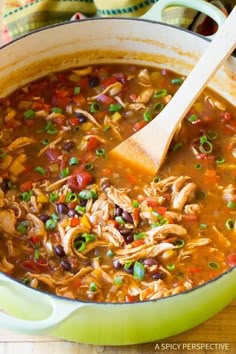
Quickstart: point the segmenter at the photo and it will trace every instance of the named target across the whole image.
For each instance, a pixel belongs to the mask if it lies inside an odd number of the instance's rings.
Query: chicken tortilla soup
[[[190,110],[176,133],[171,145],[165,162],[156,177],[132,169],[118,161],[114,163],[109,157],[109,150],[150,122],[168,103],[185,78],[169,70],[119,64],[106,65],[102,64],[54,73],[31,83],[0,100],[0,270],[29,286],[65,297],[86,301],[123,303],[156,299],[180,293],[196,287],[218,276],[236,265],[236,164],[236,108],[207,88]]]

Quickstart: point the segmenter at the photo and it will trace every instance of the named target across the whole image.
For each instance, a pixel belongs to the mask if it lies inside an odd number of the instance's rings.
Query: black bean
[[[80,123],[85,123],[87,121],[87,117],[82,113],[78,112],[77,114],[75,109],[75,115]]]
[[[91,76],[89,79],[89,83],[90,87],[94,87],[98,86],[100,82],[99,77],[95,76]]]
[[[68,209],[67,205],[63,203],[58,203],[56,208],[58,213],[62,214],[66,214],[68,213]]]
[[[87,200],[83,199],[80,200],[80,205],[84,207],[87,205]]]
[[[129,234],[125,236],[124,237],[126,243],[130,243],[133,242],[134,238],[132,233]]]
[[[122,264],[118,261],[120,260],[114,260],[113,263],[114,268],[117,269],[121,269],[122,268]]]
[[[65,252],[63,248],[60,244],[59,244],[55,246],[54,249],[56,255],[60,257],[61,257],[65,256]]]
[[[41,214],[39,217],[40,220],[45,223],[46,221],[50,219],[50,216],[46,214]]]
[[[123,219],[128,223],[133,224],[133,219],[131,215],[131,214],[126,211],[123,211],[121,216],[122,216]]]
[[[77,215],[79,215],[76,210],[71,208],[72,209],[69,209],[67,214],[69,217],[73,217]]]
[[[123,227],[119,229],[119,231],[122,236],[126,236],[126,235],[130,234],[130,229]]]
[[[70,271],[71,269],[71,265],[69,261],[65,260],[61,261],[60,265],[61,263],[61,266],[65,269],[63,270]]]
[[[132,265],[129,267],[124,268],[125,271],[130,274],[133,274],[133,270],[134,266]]]
[[[115,208],[115,216],[121,216],[123,212],[123,209],[121,207],[117,206]]]
[[[10,179],[3,179],[2,184],[1,182],[1,187],[3,191],[3,192],[7,192],[10,188],[11,183]]]
[[[158,273],[154,273],[152,276],[153,279],[155,280],[164,279],[165,278],[165,274],[160,272],[156,272]]]
[[[150,266],[157,265],[157,260],[155,258],[151,257],[144,259],[143,264],[144,262],[144,265]]]
[[[69,141],[65,143],[62,148],[64,148],[62,149],[68,152],[73,148],[75,147],[75,143],[73,141]]]

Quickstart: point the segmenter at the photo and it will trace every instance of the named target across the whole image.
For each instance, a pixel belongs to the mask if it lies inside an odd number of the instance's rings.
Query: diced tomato
[[[71,223],[71,227],[75,227],[79,225],[80,224],[80,220],[78,218],[74,217],[71,219],[70,225]]]
[[[61,154],[60,151],[54,148],[48,148],[45,153],[50,163],[51,162],[55,162],[59,159],[58,158],[60,155]]]
[[[194,214],[186,214],[188,215],[184,215],[182,216],[184,221],[191,222],[197,222],[198,220],[198,216]]]
[[[132,184],[136,184],[137,182],[137,177],[133,175],[127,175],[127,180]]]
[[[216,170],[212,169],[207,169],[205,172],[205,182],[208,184],[214,184],[218,183],[219,179],[219,175],[218,177]]]
[[[77,106],[82,108],[83,107],[85,106],[87,102],[83,94],[81,93],[78,94],[74,96],[73,95],[73,100],[76,104]]]
[[[20,189],[22,192],[26,192],[30,190],[32,187],[33,181],[29,180],[25,182],[20,185]]]
[[[232,267],[236,266],[236,253],[233,253],[227,256],[227,262],[230,267]]]
[[[112,76],[108,77],[110,78],[105,79],[101,82],[101,86],[104,88],[105,88],[117,82],[117,81],[116,77]]]
[[[60,126],[64,124],[65,122],[65,117],[61,116],[57,116],[59,117],[53,118],[53,122]],[[60,128],[59,126],[58,128]]]
[[[39,268],[35,262],[31,260],[26,260],[22,262],[21,265],[21,266],[27,270],[31,271],[35,271],[35,272],[39,271]]]
[[[159,202],[157,200],[153,199],[147,199],[147,204],[148,206],[153,208],[159,206]]]
[[[69,123],[73,126],[78,126],[80,123],[78,119],[79,118],[73,117],[69,119]]]
[[[100,120],[104,118],[106,114],[106,112],[104,111],[100,111],[96,113],[95,112],[94,116],[96,120]]]
[[[108,220],[108,224],[112,225],[113,227],[118,229],[119,228],[119,224],[116,220],[110,219],[112,220]]]
[[[40,237],[37,235],[33,235],[30,237],[30,241],[35,245],[40,243]]]
[[[94,150],[99,144],[99,142],[96,137],[90,137],[88,141],[87,139],[87,142],[85,150],[88,151]]]
[[[91,183],[92,179],[92,177],[90,173],[86,171],[81,171],[81,170],[79,171],[74,171],[72,176],[68,179],[68,183],[72,190],[79,191],[83,190],[87,185]]]
[[[144,239],[140,239],[133,241],[132,244],[133,247],[137,247],[143,245],[145,243]]]
[[[89,86],[89,81],[88,77],[86,77],[82,78],[79,82],[79,85],[81,89],[86,88]]]
[[[56,90],[56,95],[61,98],[67,97],[69,95],[69,91],[67,90]]]
[[[138,122],[134,124],[133,129],[136,133],[138,131],[141,130],[145,125],[146,127],[147,123],[146,121],[140,121],[142,122]]]
[[[105,104],[109,105],[115,102],[115,100],[111,97],[106,95],[106,94],[102,94],[97,97],[97,101],[98,101]]]
[[[193,273],[191,274],[195,274],[201,272],[201,269],[198,267],[193,266],[188,268],[188,272]]]
[[[133,302],[137,299],[135,297],[128,294],[126,296],[126,302]]]

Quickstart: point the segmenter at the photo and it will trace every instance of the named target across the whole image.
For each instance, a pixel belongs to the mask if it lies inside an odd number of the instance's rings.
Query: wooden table
[[[224,354],[236,354],[236,300],[234,302],[214,317],[202,324],[182,334],[167,339],[160,342],[156,342],[139,345],[135,345],[120,347],[112,347],[96,346],[67,342],[56,338],[48,337],[36,337],[28,336],[11,332],[1,329],[0,332],[0,354],[97,354],[101,353],[106,354],[149,354],[153,353],[170,354],[186,353],[189,354]],[[212,344],[214,344],[214,349]]]

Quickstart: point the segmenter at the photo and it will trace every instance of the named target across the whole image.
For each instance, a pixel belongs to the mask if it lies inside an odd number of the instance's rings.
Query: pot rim
[[[163,297],[157,299],[140,301],[128,302],[103,302],[89,301],[69,298],[46,291],[31,287],[23,283],[19,280],[1,271],[0,272],[3,276],[20,285],[43,295],[47,295],[58,300],[68,301],[69,302],[86,304],[95,305],[117,305],[122,306],[142,304],[149,303],[153,303],[166,300],[177,296],[184,295],[191,293],[200,289],[208,285],[213,283],[222,278],[228,274],[236,270],[236,265],[235,265],[219,275],[202,284],[197,286],[193,288],[176,294]],[[156,24],[161,26],[173,28],[174,30],[186,32],[194,36],[199,37],[203,40],[210,42],[210,39],[200,34],[185,28],[161,22],[148,19],[140,18],[132,18],[120,17],[112,17],[100,18],[102,17],[87,18],[79,20],[74,20],[48,25],[25,34],[9,42],[4,44],[0,47],[0,51],[5,48],[12,45],[16,42],[21,41],[30,36],[38,35],[36,34],[42,32],[52,29],[50,28],[56,28],[64,26],[74,25],[82,22],[111,21],[121,21],[134,22],[151,23]],[[231,54],[232,57],[236,58],[236,51]]]

